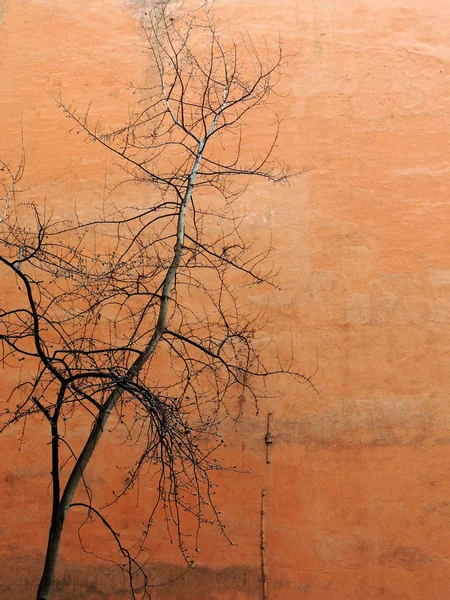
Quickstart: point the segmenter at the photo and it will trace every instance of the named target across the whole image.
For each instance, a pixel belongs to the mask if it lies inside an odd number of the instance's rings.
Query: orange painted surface
[[[308,374],[319,364],[315,382],[321,394],[280,381],[280,398],[263,404],[259,419],[248,406],[240,423],[227,430],[227,461],[252,474],[223,476],[217,496],[236,547],[230,547],[214,529],[203,532],[197,569],[169,587],[156,589],[154,598],[179,600],[262,600],[260,577],[260,493],[267,490],[265,525],[269,600],[373,600],[447,600],[450,596],[450,404],[448,400],[450,365],[450,216],[449,189],[450,5],[443,0],[390,2],[381,0],[283,0],[279,2],[218,0],[217,9],[235,25],[244,24],[256,40],[282,32],[289,60],[282,84],[281,110],[287,114],[278,150],[293,171],[306,171],[287,187],[253,186],[246,197],[249,230],[262,236],[272,232],[283,290],[271,295],[270,316],[280,346],[293,347]],[[106,153],[69,132],[69,125],[52,98],[61,95],[81,107],[93,100],[93,110],[111,124],[123,123],[129,100],[121,83],[145,81],[147,63],[139,45],[139,3],[111,0],[0,0],[0,133],[2,156],[13,156],[19,147],[21,119],[27,155],[26,198],[52,205],[57,216],[75,202],[81,211],[102,199]],[[0,438],[2,494],[0,500],[0,599],[32,598],[42,559],[49,514],[49,466],[41,457],[50,454],[36,422],[18,453],[16,431]],[[81,553],[77,536],[78,516],[72,516],[65,533],[55,600],[115,598],[123,600],[129,596],[115,569]],[[121,475],[113,466],[123,450],[105,438],[89,471],[89,480],[106,499]],[[179,574],[181,562],[167,546],[163,525],[153,530],[156,579]],[[115,524],[130,538],[140,529],[144,508],[130,498],[115,515]],[[265,464],[265,415],[274,412],[274,439],[270,465]],[[109,550],[107,534],[94,528],[87,535],[91,548]],[[18,374],[2,371],[0,375],[5,389]],[[254,298],[255,307],[265,305],[268,295]]]

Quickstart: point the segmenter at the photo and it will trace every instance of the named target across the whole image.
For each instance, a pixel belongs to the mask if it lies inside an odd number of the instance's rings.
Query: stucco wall
[[[292,169],[303,173],[275,192],[257,184],[248,195],[249,227],[260,236],[271,227],[283,290],[272,295],[269,313],[279,344],[293,347],[308,374],[319,365],[314,381],[321,394],[280,381],[280,398],[262,405],[259,419],[248,406],[239,425],[228,426],[227,451],[231,461],[252,474],[223,476],[218,497],[236,547],[231,547],[213,530],[203,534],[197,569],[171,587],[155,589],[155,599],[260,600],[260,490],[267,490],[265,519],[269,600],[418,599],[446,600],[450,595],[448,568],[450,540],[449,400],[450,242],[449,179],[450,5],[443,0],[400,0],[283,0],[279,2],[218,0],[216,9],[236,25],[244,24],[255,38],[282,33],[289,58],[282,85],[280,109],[286,116],[278,150]],[[47,201],[58,216],[70,202],[88,206],[102,197],[106,154],[72,134],[53,98],[60,95],[83,106],[93,99],[93,110],[112,123],[121,123],[128,108],[122,82],[145,80],[148,65],[139,45],[139,3],[112,0],[2,0],[0,34],[1,155],[14,155],[19,145],[22,122],[28,163],[23,186],[30,200]],[[32,597],[46,536],[49,495],[47,487],[49,466],[39,458],[48,451],[37,424],[19,452],[15,433],[0,438],[2,491],[0,502],[0,597],[10,600]],[[116,571],[79,551],[75,517],[66,530],[56,598],[127,598],[126,588]],[[98,483],[119,477],[106,468],[121,451],[104,440],[88,477]],[[155,543],[154,560],[157,577],[180,573],[179,559]],[[139,513],[131,501],[117,517],[121,529],[140,528]],[[265,464],[265,415],[272,410],[274,438],[270,465]],[[92,531],[91,538],[109,544],[100,531]],[[4,386],[16,375],[2,371]],[[253,300],[263,306],[268,297]]]

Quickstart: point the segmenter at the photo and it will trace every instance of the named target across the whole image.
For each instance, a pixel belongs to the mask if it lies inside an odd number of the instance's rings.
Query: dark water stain
[[[434,564],[436,560],[418,547],[399,546],[384,553],[380,558],[380,562],[390,567],[398,567],[400,566],[408,568],[414,568]]]
[[[219,598],[227,595],[240,593],[249,598],[259,598],[260,582],[260,570],[254,567],[234,566],[223,568],[215,568],[200,566],[190,570],[178,565],[167,563],[154,563],[147,569],[153,586],[152,593],[153,600],[190,600]],[[52,600],[128,600],[130,595],[126,577],[117,567],[100,565],[90,566],[60,561]],[[37,586],[43,561],[30,558],[7,558],[0,561],[0,599],[5,600],[21,600],[34,597],[33,592]]]

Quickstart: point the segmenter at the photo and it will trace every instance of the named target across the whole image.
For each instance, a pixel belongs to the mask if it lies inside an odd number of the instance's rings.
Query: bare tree
[[[150,584],[140,555],[157,510],[164,511],[169,533],[178,544],[188,565],[192,564],[191,549],[183,534],[183,515],[194,515],[198,535],[201,525],[213,522],[224,532],[211,492],[210,472],[220,468],[213,452],[221,445],[220,423],[247,395],[256,402],[264,390],[264,379],[274,373],[289,373],[300,382],[310,381],[289,365],[267,369],[258,335],[265,317],[245,308],[246,289],[261,284],[274,285],[274,274],[268,261],[271,246],[245,237],[241,226],[246,216],[238,214],[234,202],[254,177],[265,178],[269,184],[286,180],[286,172],[273,156],[279,123],[271,101],[282,58],[281,49],[257,51],[247,34],[236,40],[216,23],[207,9],[185,15],[162,3],[145,15],[145,30],[151,70],[150,86],[136,88],[139,98],[126,125],[118,130],[106,130],[69,104],[59,103],[78,131],[110,150],[126,173],[123,181],[146,184],[141,206],[128,206],[120,186],[105,202],[97,218],[85,222],[76,214],[71,221],[54,220],[36,207],[20,203],[15,193],[24,167],[22,160],[17,170],[2,163],[3,200],[0,209],[0,265],[15,287],[14,306],[5,303],[0,309],[0,337],[3,363],[10,369],[25,364],[27,376],[15,386],[2,417],[2,429],[34,417],[45,419],[49,428],[52,468],[52,509],[45,563],[36,600],[48,600],[51,592],[65,518],[71,506],[84,509],[109,529],[123,558],[119,566],[128,574],[132,597],[150,597]],[[106,425],[123,430],[133,462],[125,487],[114,496],[116,501],[134,487],[143,469],[150,464],[157,468],[156,500],[136,550],[127,549],[98,506],[84,475]],[[273,120],[273,137],[261,154],[252,155],[246,137],[253,134],[252,113],[257,123],[264,116]],[[71,422],[91,423],[82,449],[75,448],[71,440]]]

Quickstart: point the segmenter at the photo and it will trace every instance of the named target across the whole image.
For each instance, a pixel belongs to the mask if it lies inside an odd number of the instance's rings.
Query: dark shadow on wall
[[[258,568],[237,566],[216,569],[200,566],[181,575],[186,570],[177,565],[161,563],[156,563],[149,568],[152,573],[152,581],[156,584],[179,578],[167,586],[152,588],[152,600],[213,600],[233,596],[238,593],[249,598],[259,598],[260,573]],[[55,585],[52,600],[128,600],[130,596],[126,578],[117,568],[101,566],[88,566],[60,561],[58,568],[58,575]],[[7,559],[0,560],[0,600],[21,600],[32,599],[40,574],[42,562],[31,558]]]

